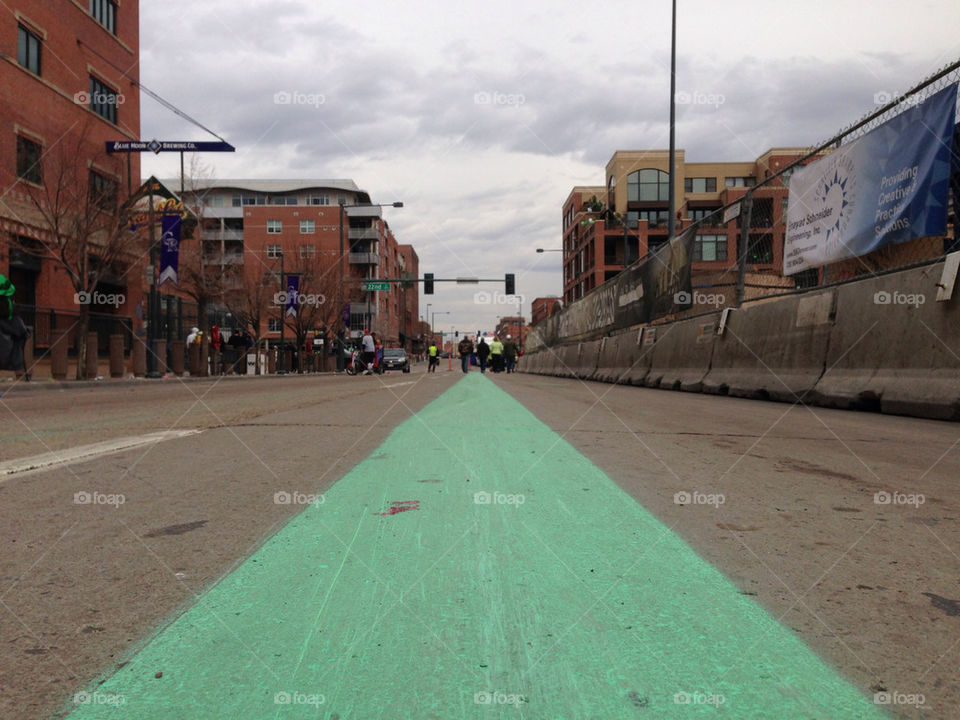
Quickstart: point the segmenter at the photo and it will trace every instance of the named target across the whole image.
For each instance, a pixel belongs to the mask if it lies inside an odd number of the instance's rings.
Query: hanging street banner
[[[298,275],[288,275],[286,279],[286,310],[285,314],[287,317],[291,316],[296,317],[298,313],[298,306],[299,284],[300,279]]]
[[[951,150],[957,102],[957,85],[953,84],[847,145],[842,146],[827,156],[796,171],[790,179],[787,227],[784,250],[784,274],[789,275],[847,258],[860,256],[884,246],[924,237],[945,234],[951,162]]]
[[[159,287],[169,280],[179,286],[178,268],[179,256],[179,246],[181,238],[181,217],[177,215],[163,215],[161,221],[161,245],[160,273],[157,283]]]
[[[159,141],[154,139],[150,141],[107,141],[105,144],[107,153],[124,152],[153,152],[157,155],[161,152],[235,152],[235,147],[223,141]]]

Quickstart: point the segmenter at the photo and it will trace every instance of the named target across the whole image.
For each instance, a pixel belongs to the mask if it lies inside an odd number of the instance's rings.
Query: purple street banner
[[[286,310],[285,314],[288,318],[289,316],[297,317],[299,302],[298,304],[299,285],[300,279],[298,275],[288,275],[286,279]]]
[[[342,311],[342,320],[343,326],[346,330],[350,330],[351,316],[350,306],[348,302],[347,304],[344,304]]]
[[[179,285],[178,267],[179,261],[179,246],[181,238],[181,216],[165,215],[161,221],[161,246],[160,273],[157,283],[158,287],[170,279],[175,285]]]

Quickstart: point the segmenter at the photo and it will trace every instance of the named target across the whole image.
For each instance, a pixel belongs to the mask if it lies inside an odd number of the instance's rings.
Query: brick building
[[[561,298],[553,296],[547,297],[539,297],[534,299],[531,304],[531,325],[534,326],[549,317],[559,312],[562,308],[562,302]]]
[[[281,292],[280,273],[301,277],[300,292],[306,300],[326,306],[317,315],[317,326],[333,329],[342,321],[348,326],[350,336],[359,338],[368,327],[390,345],[410,346],[419,300],[417,283],[406,287],[394,282],[388,290],[364,290],[364,282],[380,278],[402,278],[407,273],[418,273],[418,259],[412,245],[399,245],[379,206],[371,205],[369,196],[351,180],[186,180],[185,205],[196,209],[199,225],[198,239],[208,266],[218,266],[221,275],[232,275],[232,284],[250,287],[261,281],[277,293]],[[272,291],[266,294],[267,307],[261,321],[261,336],[275,342],[280,339],[281,307]],[[164,181],[179,188],[179,180]],[[290,330],[285,328],[285,337],[290,338]]]
[[[505,340],[507,335],[511,335],[513,339],[517,341],[521,349],[524,347],[527,332],[529,328],[525,323],[525,319],[521,316],[515,316],[511,317],[500,317],[495,330],[495,335],[501,339],[501,341]]]
[[[563,299],[567,304],[580,298],[668,239],[669,153],[663,150],[616,151],[605,167],[606,185],[573,187],[562,207],[563,271]],[[731,285],[735,282],[740,220],[725,222],[711,213],[746,194],[746,190],[809,151],[798,148],[773,148],[751,162],[687,163],[683,149],[676,151],[675,193],[677,208],[676,233],[698,220],[710,220],[700,227],[694,250],[694,285]],[[788,189],[780,179],[755,191],[752,228],[749,239],[748,266],[751,274],[770,277],[770,282],[793,286],[793,281],[780,278]]]
[[[65,330],[75,325],[78,310],[73,286],[62,263],[56,260],[47,223],[37,209],[37,202],[58,185],[79,197],[95,192],[114,212],[140,184],[140,155],[108,155],[104,149],[108,140],[139,139],[140,125],[139,90],[139,12],[137,0],[51,3],[47,0],[11,0],[0,14],[0,175],[0,272],[8,276],[16,287],[15,302],[26,321],[35,327],[34,341],[40,350],[48,344],[53,324]],[[101,267],[97,292],[124,301],[91,307],[91,329],[102,331],[104,341],[116,324],[112,318],[123,319],[128,328],[137,321],[143,290],[143,261],[140,254],[131,253],[113,260],[109,268]],[[97,247],[90,249],[90,263],[98,264]]]

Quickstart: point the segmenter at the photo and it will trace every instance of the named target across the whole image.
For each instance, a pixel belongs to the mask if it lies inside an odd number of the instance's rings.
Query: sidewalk
[[[285,375],[274,374],[248,375],[226,375],[192,376],[186,374],[180,378],[170,373],[160,378],[152,379],[130,375],[122,378],[101,377],[93,380],[77,380],[73,379],[57,380],[50,378],[32,379],[28,382],[23,380],[14,380],[11,373],[6,377],[0,377],[0,397],[12,392],[24,392],[48,390],[63,390],[88,388],[129,386],[141,384],[162,384],[166,383],[228,381],[255,379],[295,377],[319,377],[337,376],[336,372],[291,374]]]

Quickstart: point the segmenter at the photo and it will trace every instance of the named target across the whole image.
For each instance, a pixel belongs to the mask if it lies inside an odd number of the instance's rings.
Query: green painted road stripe
[[[527,719],[728,717],[742,719],[810,720],[884,718],[880,710],[629,496],[566,442],[487,378],[473,372],[395,430],[379,448],[327,492],[324,503],[307,508],[88,696],[70,720],[133,718],[140,720],[308,718],[383,719],[523,718]]]

